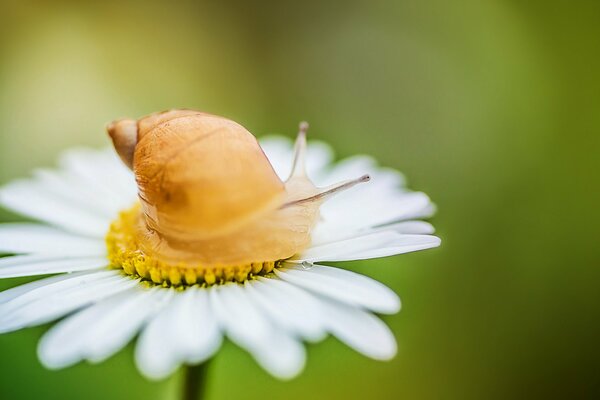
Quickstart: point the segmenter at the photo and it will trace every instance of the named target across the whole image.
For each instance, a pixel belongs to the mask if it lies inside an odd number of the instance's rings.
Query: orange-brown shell
[[[225,118],[189,110],[174,110],[145,117],[137,121],[137,142],[133,157],[133,167],[143,211],[149,228],[156,231],[166,238],[178,240],[210,238],[228,233],[256,219],[281,205],[285,197],[285,187],[273,169],[254,136],[238,123]]]

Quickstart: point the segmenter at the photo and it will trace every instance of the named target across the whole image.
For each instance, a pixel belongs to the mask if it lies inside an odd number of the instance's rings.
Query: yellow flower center
[[[169,264],[145,254],[141,249],[137,238],[136,229],[140,208],[137,204],[130,209],[121,212],[116,220],[112,222],[106,237],[106,242],[111,268],[122,269],[126,274],[138,277],[162,286],[181,286],[199,284],[210,285],[232,281],[243,282],[257,275],[263,275],[267,274],[280,265],[281,261],[254,262],[246,265],[228,265],[207,267],[200,264],[186,264],[182,263],[174,265]]]

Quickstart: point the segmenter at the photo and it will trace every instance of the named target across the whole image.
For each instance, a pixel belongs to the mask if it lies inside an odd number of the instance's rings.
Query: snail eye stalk
[[[306,163],[307,143],[306,138],[309,125],[306,121],[302,121],[299,125],[299,131],[295,143],[294,150],[294,154],[291,172],[288,181],[293,178],[306,177]]]
[[[355,179],[342,182],[332,185],[326,188],[322,189],[322,191],[315,195],[301,199],[290,202],[283,205],[282,208],[289,207],[300,204],[304,203],[317,201],[326,199],[338,193],[342,192],[355,186],[358,184],[367,182],[371,180],[370,175],[367,174]]]

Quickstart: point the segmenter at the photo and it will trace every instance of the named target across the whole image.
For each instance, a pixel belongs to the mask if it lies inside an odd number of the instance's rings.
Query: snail
[[[165,264],[206,270],[231,266],[272,264],[291,257],[308,247],[311,241],[310,234],[319,217],[319,206],[331,195],[370,178],[365,176],[325,188],[317,188],[306,174],[305,164],[307,123],[301,123],[294,150],[293,168],[289,177],[283,182],[277,175],[255,137],[241,125],[227,118],[191,110],[170,110],[149,115],[136,120],[130,119],[117,120],[108,125],[107,131],[121,160],[133,171],[138,188],[139,206],[134,210],[135,239],[141,253]]]

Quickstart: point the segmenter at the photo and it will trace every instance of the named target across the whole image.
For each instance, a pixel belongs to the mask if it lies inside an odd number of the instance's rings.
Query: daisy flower
[[[406,189],[403,176],[395,170],[380,167],[370,156],[355,156],[334,163],[331,148],[322,142],[305,143],[303,134],[295,145],[284,137],[266,137],[259,142],[273,169],[282,180],[293,174],[292,165],[304,164],[308,175],[319,187],[342,188],[320,205],[320,216],[310,231],[311,245],[287,259],[226,269],[218,267],[203,272],[182,266],[168,267],[144,257],[131,234],[132,221],[139,212],[138,190],[134,176],[111,150],[71,149],[60,157],[58,169],[37,169],[31,178],[13,181],[0,189],[0,205],[39,222],[9,223],[0,225],[0,253],[9,255],[0,259],[0,278],[52,275],[0,292],[0,334],[58,320],[39,341],[38,354],[43,365],[51,369],[63,368],[84,360],[96,364],[116,353],[137,336],[134,359],[140,372],[151,380],[166,377],[180,366],[200,364],[216,353],[225,337],[250,353],[260,366],[277,378],[288,379],[297,375],[306,363],[303,342],[318,342],[330,334],[358,352],[376,360],[388,360],[396,354],[396,342],[388,327],[374,314],[393,314],[400,310],[400,300],[393,291],[371,278],[340,268],[326,266],[321,263],[385,257],[439,246],[440,242],[429,223],[417,220],[431,216],[435,209],[427,195]]]

